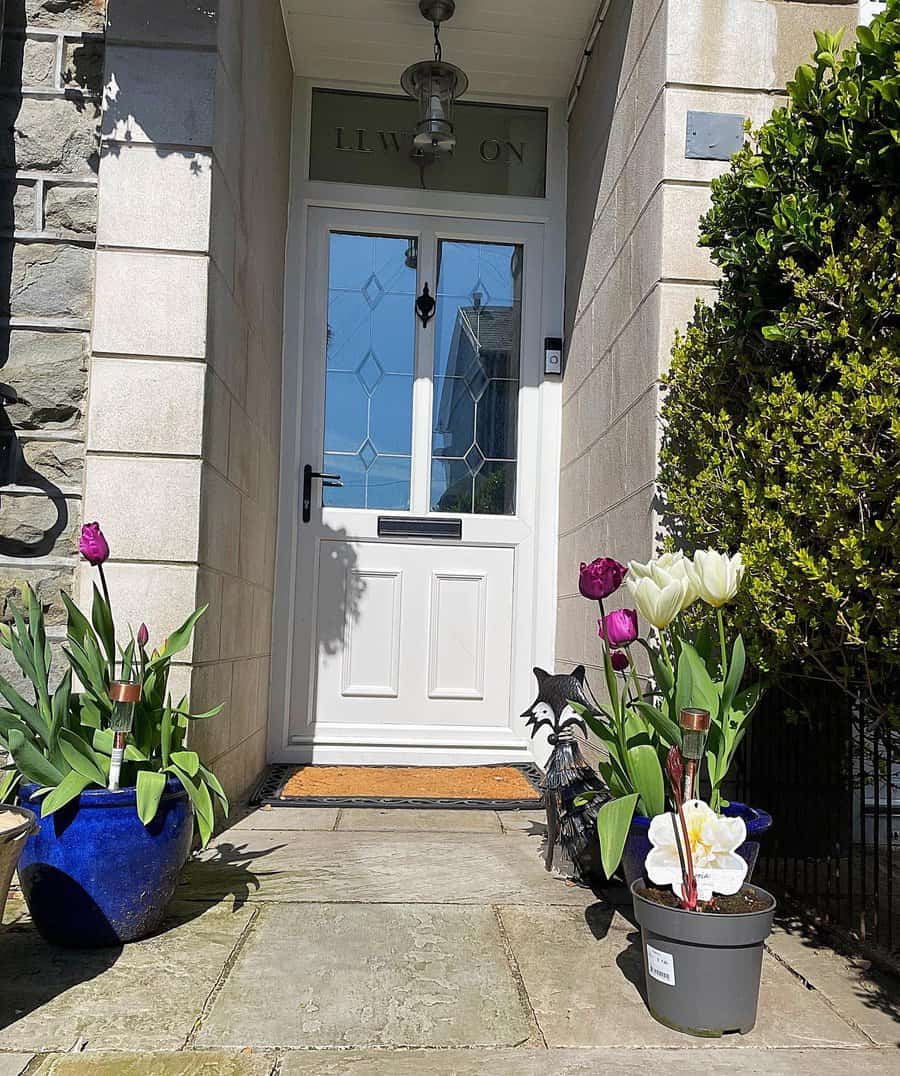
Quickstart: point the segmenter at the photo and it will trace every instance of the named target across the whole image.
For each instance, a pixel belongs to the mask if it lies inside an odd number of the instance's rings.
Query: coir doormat
[[[533,765],[497,765],[446,767],[307,765],[273,765],[268,768],[251,798],[251,804],[274,806],[302,806],[476,808],[501,810],[539,807],[541,802],[539,785],[540,771]]]

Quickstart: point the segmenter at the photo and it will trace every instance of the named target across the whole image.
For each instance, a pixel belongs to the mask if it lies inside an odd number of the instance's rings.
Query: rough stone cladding
[[[0,616],[9,617],[8,600],[28,582],[34,586],[45,609],[52,634],[58,638],[65,628],[59,589],[73,589],[81,508],[84,449],[84,415],[93,295],[100,109],[106,0],[6,0],[0,71],[0,268],[1,378],[5,403],[0,410]],[[0,671],[14,675],[7,652],[0,649]]]

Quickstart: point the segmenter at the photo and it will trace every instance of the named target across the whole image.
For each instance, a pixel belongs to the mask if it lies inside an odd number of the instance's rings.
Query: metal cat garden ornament
[[[569,674],[553,675],[540,668],[533,669],[538,685],[538,696],[523,715],[533,738],[541,727],[549,727],[548,742],[552,749],[541,784],[548,826],[544,865],[563,876],[585,878],[599,874],[601,869],[600,848],[596,825],[597,814],[610,795],[605,785],[582,755],[579,741],[587,742],[587,729],[584,721],[569,703],[574,702],[591,713],[595,710],[585,694],[585,666],[579,665]],[[587,791],[594,794],[587,803],[575,802]]]

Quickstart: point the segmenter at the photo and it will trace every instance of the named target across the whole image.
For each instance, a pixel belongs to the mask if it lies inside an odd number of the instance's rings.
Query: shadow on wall
[[[28,288],[29,259],[27,255],[28,242],[14,242],[18,190],[15,175],[22,154],[25,168],[66,171],[65,159],[49,163],[55,149],[48,145],[27,144],[21,153],[20,144],[44,134],[40,126],[30,132],[18,121],[26,97],[22,92],[26,39],[23,32],[26,25],[25,0],[8,0],[0,6],[0,26],[2,30],[2,79],[0,103],[3,118],[0,139],[0,313],[0,369],[10,362],[12,335],[8,320],[13,316],[14,275],[17,279],[16,291],[25,292]],[[30,558],[48,555],[69,523],[68,505],[60,487],[29,464],[6,408],[22,405],[20,409],[39,416],[41,408],[22,395],[16,385],[0,384],[0,488],[14,486],[34,491],[38,497],[46,497],[56,517],[49,523],[25,527],[26,537],[0,534],[0,555],[16,558]],[[95,100],[100,91],[102,79],[102,55],[96,35],[84,35],[82,43],[70,50],[64,95],[79,113],[92,108],[99,119],[99,110]],[[43,226],[41,205],[30,227],[20,227],[20,231],[39,233]],[[90,170],[97,171],[97,153],[88,159]],[[47,416],[49,421],[72,418],[55,414]],[[33,201],[38,187],[26,187]],[[63,158],[67,147],[58,148]],[[48,161],[37,160],[43,155]]]
[[[196,153],[172,142],[184,142],[183,136],[176,140],[169,135],[169,119],[164,97],[156,93],[161,72],[152,67],[144,69],[137,63],[130,65],[127,75],[117,71],[115,63],[107,60],[104,94],[103,135],[116,140],[104,144],[103,155],[119,156],[122,143],[153,144],[158,157],[179,155],[189,161],[189,170],[198,177],[202,172],[202,165]],[[191,3],[186,0],[182,5],[177,5],[179,26],[187,29],[193,22],[199,28],[217,19],[218,0]],[[125,6],[116,0],[108,0],[107,35],[111,38],[126,30],[134,34],[136,13],[120,19],[119,14]],[[198,123],[211,122],[214,112],[213,79],[210,84],[210,94],[195,101],[192,114]],[[165,5],[160,5],[162,10],[154,11],[148,6],[144,20],[148,26],[153,21],[166,19]],[[211,145],[211,129],[209,139],[198,139],[198,144]],[[209,60],[214,66],[215,54],[209,53]],[[191,53],[185,51],[185,61],[190,60]]]
[[[564,338],[570,341],[580,302],[595,217],[602,207],[598,205],[598,195],[607,167],[607,154],[626,47],[631,26],[633,0],[613,0],[599,35],[593,46],[594,57],[588,66],[570,122],[567,204],[567,257]],[[617,177],[611,175],[611,190]]]

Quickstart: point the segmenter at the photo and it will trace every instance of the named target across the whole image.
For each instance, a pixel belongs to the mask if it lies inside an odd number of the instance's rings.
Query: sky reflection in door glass
[[[435,325],[434,396],[432,431],[431,511],[507,515],[515,513],[518,390],[520,364],[522,247],[518,245],[441,240],[438,247],[438,277]]]
[[[409,509],[415,340],[414,302],[416,294],[417,240],[413,237],[387,237],[333,232],[330,236],[324,444],[324,470],[342,475],[344,488],[323,488],[323,504],[327,506],[402,510]]]

